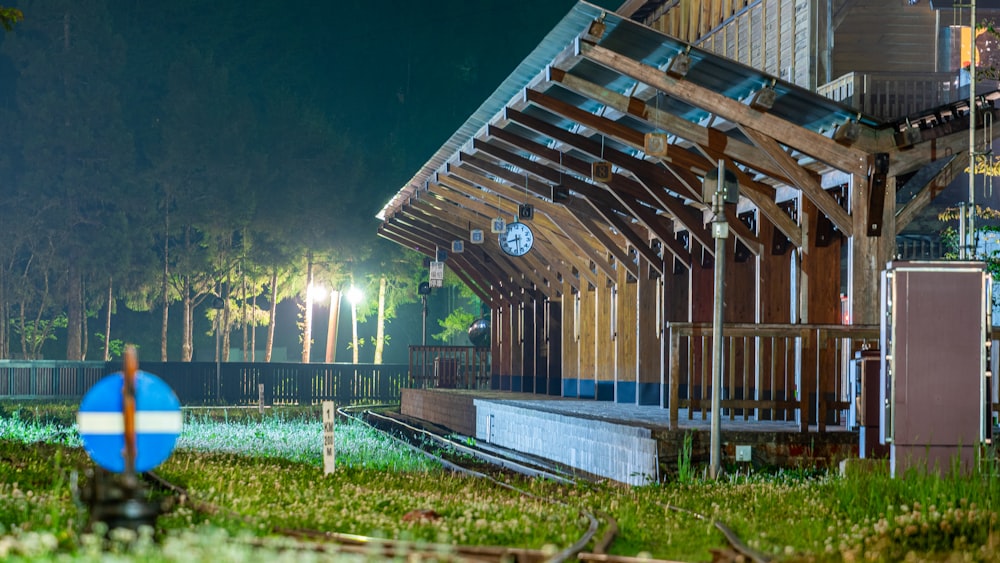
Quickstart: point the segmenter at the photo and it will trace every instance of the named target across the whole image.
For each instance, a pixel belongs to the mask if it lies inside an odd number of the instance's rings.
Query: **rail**
[[[406,364],[317,364],[229,362],[143,362],[139,368],[161,378],[174,390],[183,405],[260,405],[262,388],[264,405],[307,405],[330,399],[342,405],[400,401],[402,388],[410,384]],[[17,361],[0,359],[0,398],[79,400],[90,387],[104,375],[121,370],[120,362]]]
[[[746,420],[797,420],[803,432],[807,431],[810,423],[816,424],[821,433],[828,423],[839,423],[840,411],[848,409],[847,388],[849,361],[861,348],[878,348],[879,330],[878,325],[758,324],[726,324],[723,328],[724,371],[721,406],[724,414],[732,420],[739,416]],[[671,428],[678,428],[679,408],[686,408],[690,419],[698,412],[705,419],[711,405],[712,323],[669,323],[669,403]]]

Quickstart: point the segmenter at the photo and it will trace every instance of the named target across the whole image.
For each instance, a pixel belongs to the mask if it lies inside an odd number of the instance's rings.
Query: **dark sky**
[[[21,8],[25,19],[17,29],[32,47],[13,58],[0,49],[0,109],[13,109],[33,96],[47,96],[53,89],[46,86],[46,61],[58,60],[45,50],[61,50],[66,28],[70,53],[80,57],[74,77],[87,88],[100,86],[97,102],[86,111],[67,108],[68,120],[93,110],[96,132],[109,132],[100,102],[105,96],[120,99],[125,124],[108,135],[113,139],[134,138],[137,174],[153,166],[155,136],[151,132],[163,113],[164,93],[179,94],[168,88],[169,70],[198,52],[226,71],[231,91],[244,92],[263,114],[275,99],[287,97],[326,115],[364,161],[364,207],[354,213],[367,219],[371,239],[376,239],[376,213],[520,63],[573,5],[575,0],[392,0],[385,2],[350,0],[267,2],[252,0],[92,0],[0,0],[3,5]],[[112,67],[123,61],[125,80],[115,77],[111,85],[102,84],[101,66]],[[195,82],[185,94],[209,104],[212,90]],[[11,116],[12,122],[31,130],[37,121],[22,114]],[[598,3],[613,10],[621,0],[602,0]],[[414,333],[393,340],[398,343],[413,342]],[[29,166],[14,162],[12,168],[26,173]],[[411,324],[400,321],[389,330]],[[8,35],[0,32],[0,48]],[[31,78],[34,89],[24,90]]]
[[[340,122],[369,154],[392,150],[402,154],[402,168],[388,185],[374,187],[372,196],[384,203],[442,144],[572,7],[574,0],[456,0],[372,2],[368,0],[342,0],[322,2],[255,2],[225,0],[213,2],[188,2],[192,11],[168,16],[170,22],[182,21],[175,30],[185,39],[216,54],[217,62],[232,67],[250,89],[287,88],[290,94],[312,100]],[[150,25],[150,35],[139,36],[154,38],[167,10],[158,2],[130,0],[120,8],[130,25]],[[174,46],[165,42],[144,48],[169,50]],[[616,8],[619,0],[606,0],[600,4]]]

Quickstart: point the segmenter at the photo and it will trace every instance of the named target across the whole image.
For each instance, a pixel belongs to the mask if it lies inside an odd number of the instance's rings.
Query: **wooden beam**
[[[644,64],[604,47],[580,41],[581,53],[588,59],[646,84],[695,106],[699,107],[735,124],[758,131],[783,144],[826,163],[836,169],[849,173],[865,174],[867,166],[867,153],[850,147],[846,147],[820,134],[798,126],[773,114],[760,112],[738,101],[688,81],[674,78],[657,68]]]
[[[958,158],[958,155],[952,154],[946,158],[946,162],[935,173],[923,175],[919,172],[906,183],[915,182],[922,186],[915,196],[901,208],[897,210],[896,217],[895,234],[897,235],[918,216],[921,211],[957,177],[966,170],[967,160]]]
[[[743,132],[759,147],[767,153],[775,163],[781,169],[794,180],[794,185],[798,188],[847,236],[852,236],[854,231],[853,222],[849,215],[830,194],[825,191],[811,173],[799,166],[797,162],[772,138],[763,133],[748,127],[742,127]]]
[[[494,285],[485,280],[480,269],[472,266],[470,261],[462,260],[459,268],[453,270],[464,283],[482,300],[489,303],[499,304],[503,300],[501,294]],[[422,244],[419,238],[410,238],[407,234],[394,232],[389,223],[383,223],[378,230],[379,235],[400,245],[430,257],[434,257],[431,249]]]

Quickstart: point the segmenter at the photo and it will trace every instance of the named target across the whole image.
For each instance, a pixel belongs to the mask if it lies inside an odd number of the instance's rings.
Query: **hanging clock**
[[[498,241],[501,248],[506,254],[513,256],[522,256],[528,252],[531,248],[533,243],[533,234],[530,228],[527,224],[520,222],[515,222],[507,225],[506,231],[498,235]]]

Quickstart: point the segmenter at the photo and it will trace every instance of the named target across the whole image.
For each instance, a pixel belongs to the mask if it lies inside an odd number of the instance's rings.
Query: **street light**
[[[320,301],[324,299],[326,295],[326,289],[321,285],[314,284],[310,281],[306,290],[306,300],[304,309],[303,328],[303,336],[302,363],[310,363],[312,340],[312,329],[313,305],[315,301]]]
[[[352,324],[352,337],[353,363],[358,364],[359,357],[358,346],[357,313],[357,305],[363,300],[364,296],[363,290],[353,285],[347,292],[347,297],[351,304]]]

